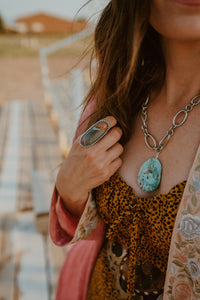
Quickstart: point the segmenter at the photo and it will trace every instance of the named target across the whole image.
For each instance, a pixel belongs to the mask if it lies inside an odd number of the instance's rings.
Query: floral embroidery
[[[196,157],[193,167],[193,172],[188,181],[181,204],[180,212],[177,216],[177,221],[175,224],[174,236],[172,238],[172,253],[170,253],[168,269],[169,275],[166,279],[166,290],[164,299],[175,300],[193,300],[200,299],[200,151]]]
[[[92,193],[89,200],[87,204],[86,205],[85,210],[81,218],[72,242],[73,243],[79,240],[86,239],[84,238],[88,237],[101,221],[101,219],[98,213],[95,201],[92,196]]]
[[[192,276],[198,278],[200,275],[200,269],[196,262],[192,260],[190,261],[189,262],[189,268]]]
[[[199,237],[200,235],[200,217],[194,216],[190,214],[188,214],[183,216],[180,225],[180,230],[185,237],[186,239],[190,239],[195,237]]]
[[[193,186],[196,191],[200,190],[200,180],[196,177],[193,175]]]
[[[174,298],[174,300],[193,300],[192,297],[192,290],[191,285],[184,281],[178,281],[177,283],[176,281],[173,287],[173,291],[172,294]]]

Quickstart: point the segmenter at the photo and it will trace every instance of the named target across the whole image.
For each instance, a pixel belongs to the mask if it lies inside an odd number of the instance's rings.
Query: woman
[[[57,299],[177,299],[199,299],[200,293],[200,116],[200,0],[158,0],[128,1],[114,0],[109,2],[101,16],[95,32],[95,47],[98,64],[97,77],[85,102],[85,108],[70,153],[61,166],[57,179],[51,207],[50,230],[52,238],[57,245],[64,245],[70,241],[75,242],[67,257],[61,273],[57,291]],[[103,120],[95,126],[95,133],[99,130],[103,137],[93,144],[83,132],[98,120]]]

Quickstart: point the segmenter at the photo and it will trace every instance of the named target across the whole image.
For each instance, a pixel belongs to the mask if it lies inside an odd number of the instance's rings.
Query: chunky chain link
[[[179,127],[184,124],[187,119],[188,115],[188,114],[196,105],[200,104],[200,95],[197,95],[191,99],[190,103],[185,106],[185,108],[178,111],[173,118],[172,122],[172,126],[168,129],[166,134],[162,137],[159,143],[157,145],[156,139],[149,133],[147,123],[146,124],[147,118],[147,112],[149,100],[149,96],[143,104],[141,113],[142,125],[141,127],[145,136],[145,142],[148,147],[152,150],[155,150],[158,155],[161,151],[167,144],[169,140],[174,134],[176,128]],[[179,122],[178,120],[179,117]]]

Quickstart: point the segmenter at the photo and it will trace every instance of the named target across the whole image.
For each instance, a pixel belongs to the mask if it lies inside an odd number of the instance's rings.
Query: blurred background
[[[94,22],[98,18],[98,14],[101,10],[105,0],[93,0],[85,8],[80,8],[87,2],[84,0],[60,0],[56,1],[52,0],[36,0],[32,1],[28,0],[0,0],[0,49],[1,69],[0,92],[0,101],[6,101],[18,97],[22,99],[42,97],[43,90],[42,90],[40,74],[40,63],[38,55],[38,51],[40,47],[47,46],[76,32],[80,31]],[[62,74],[67,71],[80,55],[85,48],[84,40],[80,45],[73,45],[67,49],[63,48],[58,52],[52,53],[50,64],[53,65],[52,72],[52,76],[57,76]]]
[[[85,6],[86,1],[76,0],[0,0],[0,300],[54,300],[59,273],[69,247],[60,248],[53,245],[49,237],[48,226],[50,201],[54,186],[58,166],[67,155],[71,145],[72,139],[81,111],[79,106],[91,85],[90,70],[90,57],[92,52],[94,27],[102,10],[109,0],[93,0]],[[95,60],[91,66],[92,74],[95,74]]]

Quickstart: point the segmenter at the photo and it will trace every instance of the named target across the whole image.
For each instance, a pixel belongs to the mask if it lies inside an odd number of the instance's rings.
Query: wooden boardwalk
[[[56,174],[56,168],[62,160],[61,152],[59,146],[58,136],[52,126],[45,103],[41,101],[14,101],[0,106],[0,126],[1,130],[0,141],[0,300],[53,300],[59,272],[64,260],[67,250],[53,245],[48,234],[48,212]]]

